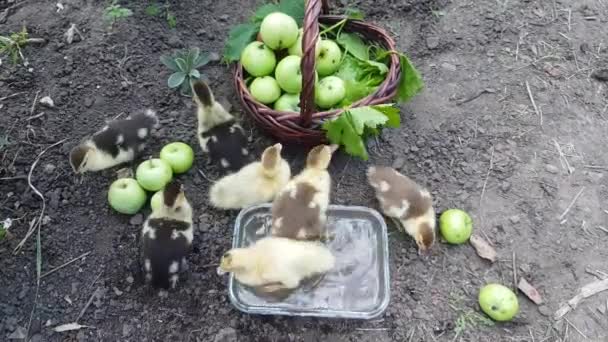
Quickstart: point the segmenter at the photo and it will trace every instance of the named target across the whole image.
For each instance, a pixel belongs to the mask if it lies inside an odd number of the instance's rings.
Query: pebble
[[[405,165],[405,159],[401,157],[397,157],[392,164],[392,168],[399,170],[400,169]]]
[[[229,328],[224,328],[222,329],[215,335],[214,342],[236,342],[237,340],[237,334],[235,329],[233,328],[227,327]]]
[[[130,336],[134,329],[134,328],[132,325],[128,324],[123,324],[122,333],[123,337],[127,337]]]
[[[84,105],[87,107],[91,107],[93,105],[94,101],[92,98],[88,97],[84,100]]]
[[[136,225],[134,226],[141,225],[143,222],[143,215],[140,213],[138,213],[130,218],[129,223],[132,225]]]
[[[551,164],[546,164],[545,166],[545,170],[550,173],[555,174],[557,174],[559,170],[558,169],[557,167]]]
[[[224,22],[228,20],[229,16],[226,14],[222,15],[219,18],[220,21]]]
[[[500,189],[504,192],[508,192],[511,188],[511,183],[507,181],[503,181],[500,186]]]
[[[441,67],[447,70],[452,71],[456,71],[457,69],[455,65],[451,64],[446,62],[447,63],[442,63]]]
[[[134,280],[133,276],[130,275],[126,277],[126,279],[127,283],[131,284],[135,281]]]
[[[53,173],[56,168],[56,166],[54,164],[48,163],[44,165],[44,172],[48,174],[49,174]]]
[[[54,102],[50,96],[46,96],[42,98],[41,98],[39,102],[44,105],[51,108],[55,106]]]
[[[546,316],[548,317],[553,315],[553,313],[551,309],[546,305],[542,305],[538,307],[539,312],[544,316]]]
[[[434,49],[438,47],[439,45],[439,37],[437,37],[431,36],[433,37],[428,37],[426,40],[427,47],[430,49]]]
[[[515,216],[511,216],[509,219],[511,223],[516,224],[520,222],[520,217],[517,215],[513,215]]]
[[[214,52],[210,52],[212,53],[209,53],[209,61],[214,62],[218,61],[222,58],[221,57],[218,53]]]
[[[174,35],[173,35],[169,37],[167,44],[172,47],[177,48],[181,47],[182,46],[182,42],[180,38],[178,36]]]

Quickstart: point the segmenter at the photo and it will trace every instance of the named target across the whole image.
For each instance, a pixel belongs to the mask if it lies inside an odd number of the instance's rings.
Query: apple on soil
[[[183,173],[189,170],[193,164],[194,158],[194,153],[192,148],[188,145],[182,142],[174,142],[164,146],[160,152],[160,159],[168,163],[171,167],[174,174],[178,174]]]
[[[451,244],[461,244],[467,241],[470,237],[473,229],[471,217],[465,212],[459,209],[450,209],[443,212],[439,218],[440,232],[446,241]]]
[[[255,41],[248,44],[242,52],[240,61],[244,69],[251,75],[255,77],[270,75],[276,66],[276,56],[272,50],[262,42]]]
[[[260,27],[260,34],[263,41],[269,48],[276,50],[285,49],[292,46],[296,42],[298,35],[298,26],[295,20],[288,15],[281,12],[274,12],[267,15],[263,20]]]
[[[171,167],[168,163],[163,160],[156,158],[152,158],[141,163],[136,170],[136,178],[141,187],[149,191],[157,191],[163,188],[168,183],[172,180],[173,174]]]
[[[333,41],[334,40],[325,39],[320,41],[319,48],[320,53],[316,59],[316,69],[318,73],[321,77],[333,74],[335,72],[336,72],[340,65],[342,57],[342,53],[338,44]]]
[[[121,178],[114,181],[110,186],[107,197],[109,203],[112,208],[119,213],[132,215],[138,212],[142,208],[146,201],[146,193],[135,179],[131,178]]]
[[[480,291],[478,300],[481,308],[489,317],[496,321],[509,321],[513,319],[519,311],[519,306],[517,297],[513,291],[504,285],[494,283],[485,285]]]
[[[298,37],[295,43],[290,47],[289,46],[288,53],[291,55],[293,55],[301,57],[303,56],[302,44],[303,34],[303,28],[300,28],[298,32]],[[320,47],[321,38],[318,38],[315,47],[315,58],[317,58],[321,52]]]
[[[330,108],[335,105],[341,102],[344,98],[346,94],[345,86],[343,80],[336,76],[327,76],[329,77],[322,78],[315,87],[315,104],[321,108],[326,109]]]
[[[286,93],[281,96],[274,104],[274,109],[278,111],[295,112],[300,112],[300,108],[299,104],[300,102],[300,94],[290,94]]]
[[[253,97],[258,101],[265,104],[270,104],[276,101],[281,95],[281,89],[278,83],[273,77],[269,76],[265,76],[254,79],[250,86],[250,91]]]

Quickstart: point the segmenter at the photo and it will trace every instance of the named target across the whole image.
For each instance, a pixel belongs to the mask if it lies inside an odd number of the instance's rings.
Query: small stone
[[[220,21],[224,22],[228,20],[229,16],[226,14],[222,15],[219,18]]]
[[[44,165],[44,172],[48,174],[52,174],[56,167],[54,164],[48,163]]]
[[[419,148],[415,146],[411,146],[410,149],[411,152],[414,153],[418,152],[419,150]]]
[[[211,52],[210,54],[209,52],[209,61],[214,62],[219,61],[221,58],[219,54],[215,52]]]
[[[575,242],[571,242],[573,243],[570,243],[570,248],[573,250],[575,250],[579,247],[578,246]]]
[[[542,305],[538,307],[539,312],[544,316],[548,317],[553,315],[553,313],[551,309],[546,305]]]
[[[545,170],[550,173],[555,174],[557,174],[559,171],[557,167],[551,164],[546,164],[545,166]]]
[[[517,215],[513,215],[515,216],[511,216],[509,219],[511,223],[516,224],[520,222],[520,217]]]
[[[173,35],[169,37],[168,42],[167,42],[169,46],[176,48],[178,48],[182,46],[182,42],[180,38],[178,36],[174,35]]]
[[[91,107],[93,105],[94,101],[91,97],[87,97],[84,101],[84,105],[87,107]]]
[[[143,222],[143,215],[140,213],[138,213],[130,218],[129,223],[132,225],[136,225],[134,226],[141,225]]]
[[[591,74],[591,76],[599,81],[608,82],[608,68],[604,69],[599,69],[595,71]]]
[[[392,168],[396,169],[397,170],[401,169],[405,164],[405,159],[401,157],[397,157],[392,164]]]
[[[113,287],[113,290],[116,295],[116,296],[120,296],[124,293],[117,288],[118,287]]]
[[[51,107],[51,108],[55,106],[54,102],[51,98],[50,96],[45,96],[39,100],[40,104],[42,104],[46,106]]]
[[[511,183],[507,181],[505,181],[501,183],[500,188],[503,192],[508,192],[511,188]]]
[[[132,325],[128,324],[123,324],[122,332],[122,336],[125,337],[127,337],[131,335],[134,329],[134,328]]]
[[[134,280],[133,276],[130,275],[126,277],[126,280],[128,284],[133,284]]]
[[[441,67],[449,71],[456,71],[457,69],[458,68],[454,65],[446,62],[444,63],[442,63]]]
[[[235,329],[233,328],[227,327],[229,328],[224,328],[222,329],[215,335],[214,342],[236,342],[237,340],[237,334]]]
[[[438,47],[439,45],[439,37],[431,36],[433,37],[428,37],[426,40],[427,47],[430,49],[434,49]]]
[[[45,215],[42,220],[42,225],[46,225],[51,222],[51,218],[47,215]]]
[[[196,33],[199,37],[200,36],[206,35],[207,31],[204,29],[200,29],[196,31]]]

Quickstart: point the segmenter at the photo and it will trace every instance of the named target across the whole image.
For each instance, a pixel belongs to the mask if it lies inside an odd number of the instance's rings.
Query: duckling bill
[[[152,109],[147,109],[142,113],[138,113],[126,119],[110,121],[107,125],[72,149],[69,157],[70,163],[75,173],[83,173],[87,171],[98,171],[112,167],[135,159],[144,150],[153,128],[158,128],[158,119],[156,114]]]

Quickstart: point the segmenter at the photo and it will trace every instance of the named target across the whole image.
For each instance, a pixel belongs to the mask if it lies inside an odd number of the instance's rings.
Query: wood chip
[[[52,329],[56,332],[62,332],[69,331],[78,330],[82,328],[90,328],[89,326],[81,325],[77,323],[73,322],[74,323],[69,323],[58,326]]]
[[[577,306],[579,302],[586,298],[590,297],[598,293],[608,290],[608,278],[603,280],[597,281],[586,285],[582,287],[577,295],[564,304],[555,312],[554,317],[555,320],[559,320]]]
[[[524,279],[526,278],[521,277],[518,284],[518,289],[523,293],[533,302],[539,306],[542,302],[542,298],[539,292],[529,283]]]
[[[497,258],[497,254],[494,248],[482,237],[478,235],[474,234],[469,238],[470,243],[474,248],[479,256],[492,262],[496,261]]]

